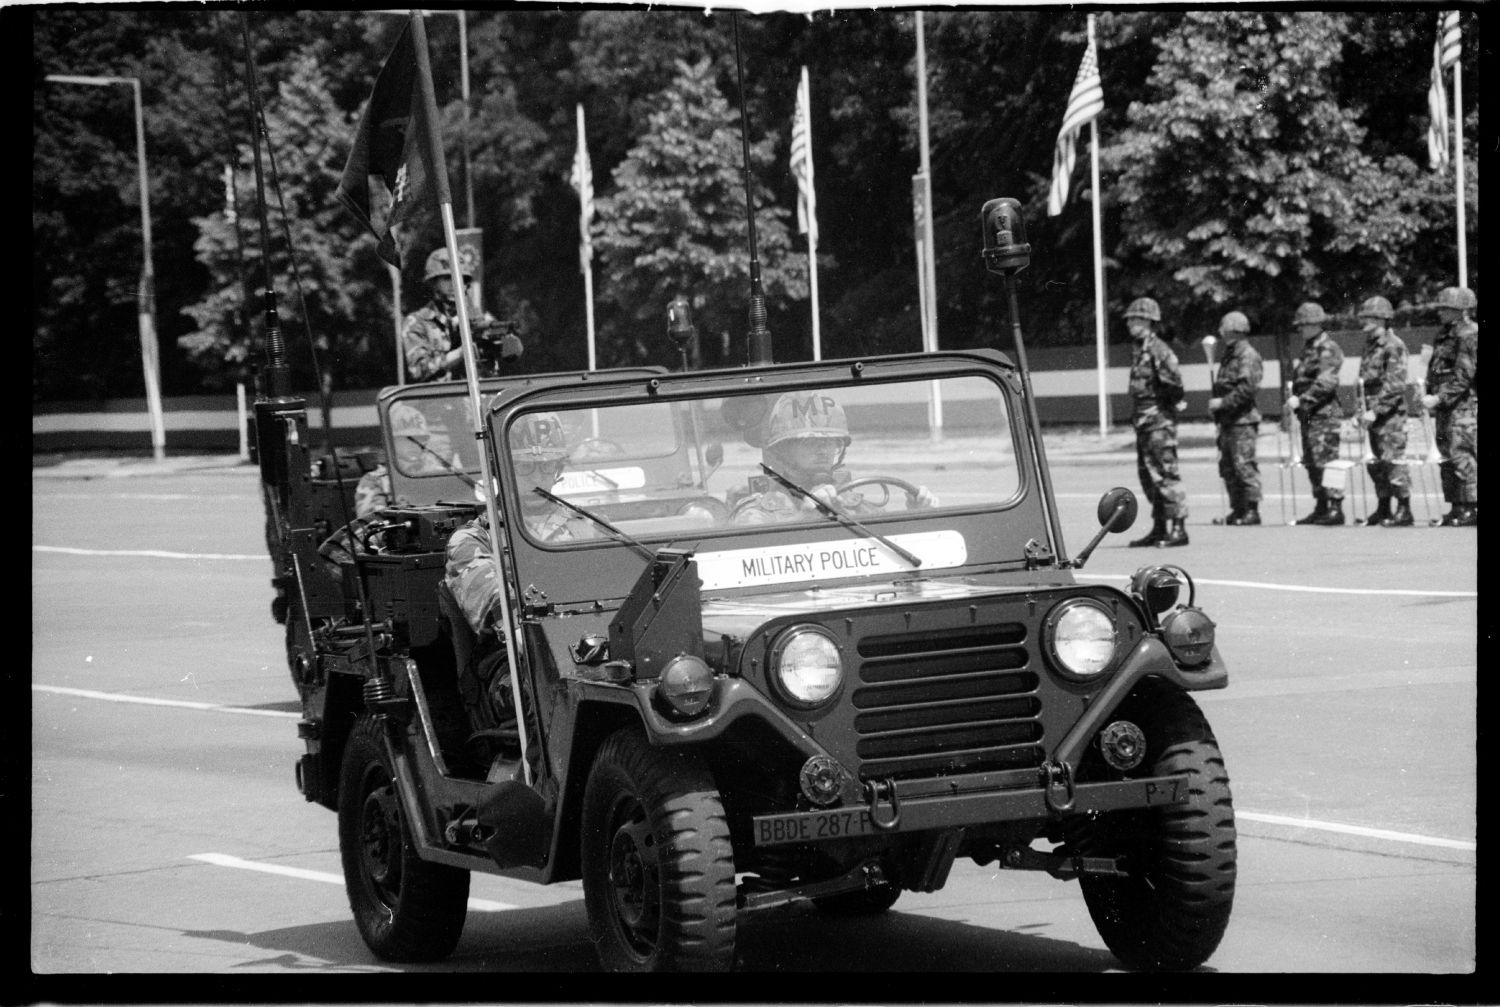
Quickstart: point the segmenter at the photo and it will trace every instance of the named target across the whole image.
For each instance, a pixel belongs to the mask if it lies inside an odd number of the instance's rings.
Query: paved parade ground
[[[375,960],[357,935],[342,889],[334,814],[303,801],[293,781],[299,711],[271,601],[256,469],[229,457],[39,460],[33,471],[32,573],[30,966],[35,973],[586,972],[596,969],[579,888],[476,875],[468,924],[454,958],[439,966],[403,967]],[[1419,977],[1441,999],[1445,980],[1476,968],[1477,529],[1285,527],[1275,464],[1264,465],[1266,526],[1228,529],[1209,522],[1222,511],[1211,445],[1184,445],[1191,545],[1171,551],[1125,547],[1150,521],[1105,540],[1078,578],[1120,585],[1145,562],[1179,563],[1196,579],[1197,601],[1216,622],[1231,681],[1226,691],[1196,695],[1219,736],[1232,782],[1240,835],[1239,888],[1226,939],[1202,971],[1252,975],[1390,973],[1390,982]],[[1094,931],[1076,884],[962,863],[939,893],[907,893],[883,918],[830,920],[801,905],[750,916],[741,929],[740,966],[750,972],[1036,972],[1096,975],[1121,968]],[[1067,546],[1075,553],[1093,536],[1098,495],[1116,484],[1138,490],[1129,433],[1048,432],[1048,444]],[[1069,999],[1061,983],[1047,993],[994,993],[995,999]],[[1288,517],[1311,509],[1300,472],[1297,500],[1285,502]],[[1238,999],[1232,983],[1208,1000]]]

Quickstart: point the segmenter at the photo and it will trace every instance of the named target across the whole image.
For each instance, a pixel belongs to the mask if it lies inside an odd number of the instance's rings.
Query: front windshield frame
[[[970,529],[969,540],[978,541],[984,520],[1007,520],[1008,512],[1017,512],[1016,527],[1026,532],[1003,550],[986,544],[963,566],[1024,563],[1027,540],[1050,542],[1051,534],[1042,511],[1018,376],[1011,362],[995,351],[952,351],[872,361],[784,365],[750,371],[689,372],[655,377],[646,381],[602,379],[597,385],[532,392],[505,391],[495,397],[490,416],[491,443],[499,446],[496,468],[507,511],[523,516],[522,492],[531,492],[514,478],[510,436],[515,423],[527,414],[547,412],[576,417],[582,410],[646,403],[686,404],[741,395],[776,396],[783,392],[861,390],[910,382],[979,380],[992,389],[1005,423],[1004,444],[1015,475],[1008,493],[969,503],[948,502],[929,514],[910,512],[860,517],[874,530],[914,534],[959,523]],[[793,543],[829,538],[855,538],[856,533],[818,517],[773,527],[728,525],[718,520],[683,528],[679,522],[658,528],[649,521],[621,521],[619,526],[653,550],[667,545],[699,551],[730,550],[779,541]],[[586,566],[608,566],[607,558],[623,552],[630,556],[629,566],[639,575],[640,559],[607,531],[574,514],[566,521],[583,532],[544,539],[533,533],[525,520],[507,522],[524,579],[533,563],[542,579],[572,563],[571,556]],[[602,586],[581,594],[609,594],[617,588]],[[578,594],[576,585],[561,592],[566,595]],[[587,498],[569,497],[587,507]]]

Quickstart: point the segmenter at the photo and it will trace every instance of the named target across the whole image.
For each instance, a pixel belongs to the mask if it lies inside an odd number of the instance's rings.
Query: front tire
[[[1184,804],[1109,813],[1070,825],[1069,836],[1074,852],[1086,856],[1123,856],[1130,878],[1085,875],[1079,880],[1092,920],[1109,949],[1129,968],[1141,970],[1184,970],[1198,967],[1218,948],[1231,912],[1236,876],[1236,831],[1227,771],[1211,728],[1191,697],[1175,688],[1147,680],[1122,708],[1118,716],[1135,722],[1146,734],[1149,760],[1129,776],[1188,774],[1189,800]],[[1095,754],[1086,766],[1083,778],[1117,778]]]
[[[348,897],[359,932],[370,949],[382,959],[401,962],[439,961],[451,953],[460,937],[465,920],[470,879],[469,871],[421,860],[416,852],[394,782],[394,772],[382,735],[386,728],[368,713],[358,720],[347,742],[341,771],[338,806],[340,848]]]
[[[598,751],[585,790],[582,819],[581,856],[584,889],[591,933],[602,967],[611,971],[723,971],[732,967],[737,923],[735,868],[728,824],[713,774],[697,756],[684,751],[651,748],[638,728],[630,727],[609,736]]]

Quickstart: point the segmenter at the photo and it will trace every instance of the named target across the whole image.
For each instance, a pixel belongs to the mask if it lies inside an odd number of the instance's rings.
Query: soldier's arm
[[[447,549],[445,567],[445,582],[459,604],[469,624],[476,634],[484,632],[490,626],[494,611],[498,604],[498,586],[488,532],[472,523],[452,534]]]
[[[408,379],[415,381],[427,381],[444,371],[444,354],[437,351],[426,338],[426,324],[420,316],[414,314],[409,316],[403,326],[402,341]]]
[[[1378,385],[1372,394],[1367,384],[1368,409],[1373,410],[1377,416],[1389,415],[1404,405],[1407,371],[1405,353],[1399,349],[1393,347],[1383,351],[1382,368],[1378,376]]]
[[[1263,365],[1258,356],[1252,351],[1244,357],[1245,362],[1244,366],[1235,377],[1233,383],[1222,397],[1221,412],[1238,413],[1252,407],[1263,376]]]
[[[1157,381],[1159,400],[1164,407],[1173,408],[1184,398],[1185,391],[1178,360],[1172,350],[1168,349],[1159,357],[1157,364]]]
[[[1336,344],[1329,342],[1327,346],[1320,348],[1318,360],[1318,371],[1308,384],[1304,392],[1299,393],[1305,409],[1310,412],[1320,408],[1336,397],[1343,360],[1343,352]]]

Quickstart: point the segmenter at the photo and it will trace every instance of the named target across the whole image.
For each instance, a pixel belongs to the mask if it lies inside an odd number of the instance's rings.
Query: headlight
[[[822,703],[836,692],[842,681],[842,663],[838,646],[823,629],[799,625],[784,632],[773,647],[770,664],[773,682],[784,698],[797,705],[809,707]]]
[[[1061,603],[1047,618],[1047,636],[1054,661],[1063,673],[1079,678],[1091,678],[1104,672],[1112,665],[1117,650],[1118,634],[1112,617],[1102,608],[1091,602],[1074,600]]]
[[[674,711],[683,716],[697,716],[707,708],[713,693],[713,677],[711,671],[703,660],[693,655],[680,655],[671,660],[663,670],[657,690],[659,696]]]

